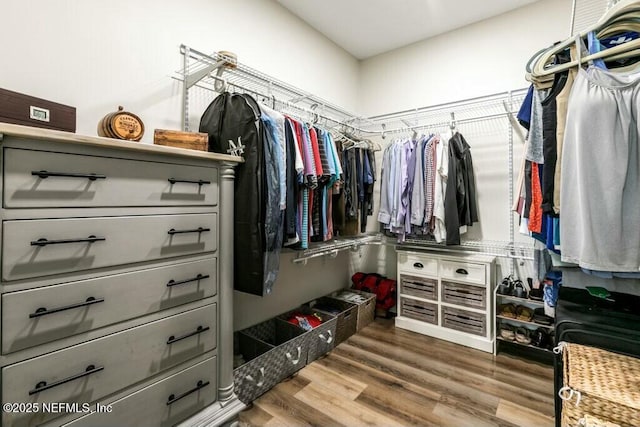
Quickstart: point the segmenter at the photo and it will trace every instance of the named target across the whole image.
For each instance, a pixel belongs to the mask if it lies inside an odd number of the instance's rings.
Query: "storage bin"
[[[359,305],[358,306],[357,317],[357,331],[359,331],[365,327],[374,320],[376,304],[376,295],[374,294],[352,289],[340,291],[331,294],[332,297]]]
[[[357,317],[358,305],[332,297],[322,297],[307,304],[312,308],[336,316],[337,320],[335,340],[335,347],[357,332]]]
[[[278,317],[284,322],[298,329],[304,333],[308,350],[306,362],[310,363],[333,349],[335,345],[336,330],[337,324],[337,317],[317,310],[314,310],[307,306],[302,306],[297,309],[284,314]],[[306,331],[303,328],[288,322],[288,319],[297,313],[307,315],[311,314],[318,318],[322,323],[310,330]]]
[[[576,426],[588,418],[593,417],[601,423],[617,424],[624,427],[640,426],[640,359],[626,356],[592,347],[570,343],[566,343],[563,347],[563,366],[564,386],[560,391],[560,395],[563,399],[562,408],[562,426]]]
[[[235,393],[243,403],[248,404],[284,379],[292,375],[306,365],[308,347],[306,334],[298,327],[276,318],[274,318],[238,332],[234,336],[234,371]]]

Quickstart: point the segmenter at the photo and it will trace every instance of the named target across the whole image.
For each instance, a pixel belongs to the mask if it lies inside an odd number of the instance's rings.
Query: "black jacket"
[[[237,146],[239,142],[245,146],[243,156],[245,161],[236,168],[235,194],[234,239],[234,289],[257,295],[264,295],[264,255],[266,247],[265,236],[265,197],[266,185],[264,181],[264,151],[262,123],[260,119],[260,109],[256,101],[249,95],[241,94],[222,93],[208,106],[202,117],[199,130],[209,134],[209,151],[225,154],[229,154],[230,140]]]
[[[447,185],[445,197],[445,225],[447,234],[446,245],[460,245],[460,226],[465,225],[470,226],[478,220],[475,179],[470,148],[464,137],[459,133],[455,133],[449,142],[449,159]]]

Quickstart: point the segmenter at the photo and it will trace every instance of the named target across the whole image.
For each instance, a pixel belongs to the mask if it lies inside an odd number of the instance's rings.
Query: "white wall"
[[[140,116],[145,123],[147,131],[143,141],[151,142],[154,128],[180,129],[181,125],[181,83],[171,78],[183,65],[179,47],[183,43],[204,52],[227,50],[236,53],[241,62],[349,109],[355,109],[358,102],[359,62],[272,0],[131,0],[2,0],[0,10],[3,20],[0,42],[0,87],[74,106],[77,110],[78,133],[96,136],[96,125],[103,116],[120,105]],[[350,259],[345,253],[334,259],[314,259],[306,267],[291,264],[293,254],[283,255],[280,276],[273,295],[263,299],[236,292],[235,305],[236,329],[273,316],[311,299],[348,285]],[[196,89],[191,107],[196,131],[199,115],[214,96]]]
[[[362,61],[360,73],[360,111],[366,115],[375,115],[469,99],[526,87],[528,83],[524,77],[525,64],[534,53],[558,40],[564,40],[569,33],[572,0],[543,0],[533,4],[481,22]],[[462,239],[498,241],[509,241],[508,154],[509,123],[505,117],[485,121],[458,125],[457,130],[463,134],[471,146],[478,193],[479,220]],[[367,252],[363,269],[395,276],[395,252],[389,248],[372,247]],[[516,181],[522,153],[522,145],[514,136],[514,181]],[[517,273],[524,277],[532,275],[530,262],[515,264]],[[434,123],[449,121],[447,111],[443,109],[441,117],[434,113]],[[509,274],[510,260],[500,259],[501,273]],[[517,215],[516,220],[516,241],[531,242],[531,238],[517,235]],[[390,137],[385,140],[377,139],[383,145],[389,143]]]
[[[3,20],[0,42],[0,87],[71,105],[77,108],[78,133],[95,135],[97,121],[120,105],[139,115],[145,123],[147,130],[144,141],[151,142],[154,128],[180,129],[181,124],[181,83],[170,77],[183,66],[179,46],[183,43],[204,52],[227,50],[236,53],[241,62],[351,109],[356,108],[359,64],[355,59],[272,0],[184,0],[179,2],[168,0],[82,0],[2,0],[0,10]]]
[[[556,41],[565,39],[569,33],[571,10],[571,0],[543,0],[517,10],[399,49],[366,60],[361,63],[360,111],[366,115],[374,115],[471,98],[525,87],[524,72],[525,64],[534,53]]]

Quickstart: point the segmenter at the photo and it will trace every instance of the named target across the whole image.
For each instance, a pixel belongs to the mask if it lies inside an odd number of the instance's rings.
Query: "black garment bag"
[[[201,119],[199,131],[209,134],[209,151],[227,154],[236,146],[244,145],[242,157],[246,160],[237,167],[235,184],[234,243],[234,288],[240,291],[262,296],[265,292],[264,282],[265,224],[265,197],[266,185],[264,181],[264,152],[262,123],[260,119],[260,109],[256,101],[249,95],[241,94],[221,93],[206,109]]]

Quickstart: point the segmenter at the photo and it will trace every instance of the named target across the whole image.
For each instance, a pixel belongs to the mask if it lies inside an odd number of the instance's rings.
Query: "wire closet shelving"
[[[190,88],[197,87],[218,93],[227,90],[251,94],[259,101],[286,114],[312,122],[319,122],[329,128],[360,137],[387,136],[415,131],[449,127],[453,129],[457,125],[501,118],[513,117],[515,108],[519,106],[527,91],[523,89],[449,103],[400,111],[368,117],[358,115],[326,100],[241,63],[222,52],[207,54],[182,44],[179,49],[183,57],[183,66],[175,77],[183,82],[182,104],[183,110],[183,130],[190,130],[189,115]],[[380,233],[366,234],[354,237],[339,237],[329,242],[317,243],[310,249],[299,251],[292,262],[303,264],[309,259],[324,256],[335,257],[341,251],[356,250],[366,245],[388,245],[403,248],[425,249],[448,252],[477,253],[512,259],[533,259],[533,246],[514,242],[514,215],[510,215],[510,241],[464,241],[458,246],[446,246],[431,240],[409,239],[402,244]],[[513,128],[509,126],[509,210],[513,202]]]

